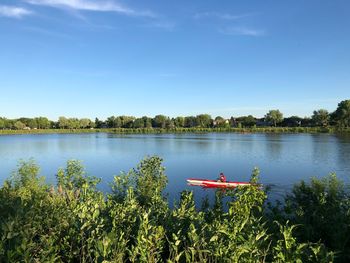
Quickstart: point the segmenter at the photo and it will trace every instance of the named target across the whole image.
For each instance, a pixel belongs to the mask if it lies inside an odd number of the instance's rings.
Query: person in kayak
[[[222,173],[221,172],[218,180],[220,182],[226,182],[226,176]]]

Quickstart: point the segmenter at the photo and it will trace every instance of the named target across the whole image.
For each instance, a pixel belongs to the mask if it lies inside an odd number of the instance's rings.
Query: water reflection
[[[333,161],[335,161],[331,158],[336,155],[335,154],[334,150],[338,147],[337,142],[334,137],[331,137],[324,134],[316,134],[311,136],[312,140],[313,159],[315,164],[318,165],[322,163],[322,164],[326,164],[331,168],[333,165]]]
[[[344,180],[350,180],[350,134],[345,134],[347,135],[341,134],[343,135],[337,135],[334,137],[335,145],[338,147],[335,147],[336,154],[337,158],[337,169],[336,171],[338,176],[339,176]]]
[[[269,160],[273,162],[278,161],[282,158],[282,156],[283,146],[286,144],[282,142],[282,136],[284,135],[278,134],[264,134],[265,140],[266,154],[269,158]]]

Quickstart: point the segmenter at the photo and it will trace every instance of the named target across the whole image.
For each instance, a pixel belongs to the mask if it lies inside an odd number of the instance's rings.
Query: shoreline
[[[308,133],[312,134],[317,133],[327,133],[331,134],[340,133],[350,133],[350,128],[323,127],[254,127],[252,128],[172,128],[168,129],[156,128],[108,128],[86,129],[47,129],[25,130],[0,130],[0,135],[14,135],[37,134],[67,134],[90,133],[104,133],[127,134],[166,134],[189,133],[253,133]]]

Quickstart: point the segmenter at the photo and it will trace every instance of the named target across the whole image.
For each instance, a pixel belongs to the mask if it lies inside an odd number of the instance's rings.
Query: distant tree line
[[[52,121],[45,117],[10,119],[4,118],[0,118],[0,129],[15,129],[19,130],[24,129],[82,129],[105,128],[160,128],[164,129],[181,128],[230,128],[269,127],[267,126],[282,127],[320,127],[335,126],[343,128],[350,127],[350,100],[344,100],[339,103],[337,109],[331,113],[324,109],[314,110],[312,117],[303,117],[293,116],[284,118],[282,113],[277,109],[271,110],[262,118],[257,118],[251,115],[246,116],[234,117],[227,119],[220,116],[213,118],[208,114],[201,114],[194,116],[179,117],[171,118],[164,115],[157,115],[152,118],[145,116],[138,118],[131,116],[110,116],[105,120],[101,120],[97,118],[93,121],[87,118],[78,119],[74,118],[59,117],[58,121]]]

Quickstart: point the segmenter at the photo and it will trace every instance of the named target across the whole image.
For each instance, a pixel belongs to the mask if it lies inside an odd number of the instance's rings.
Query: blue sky
[[[222,1],[186,0],[167,1],[155,0],[138,1],[122,0],[0,0],[0,115],[8,118],[43,116],[56,119],[60,116],[74,117],[105,118],[112,115],[154,116],[161,113],[170,116],[183,116],[209,113],[214,117],[220,115],[226,117],[251,114],[261,118],[269,109],[279,109],[286,115],[310,116],[313,110],[323,108],[333,112],[339,102],[350,97],[350,2],[346,0],[271,1],[267,0]]]

